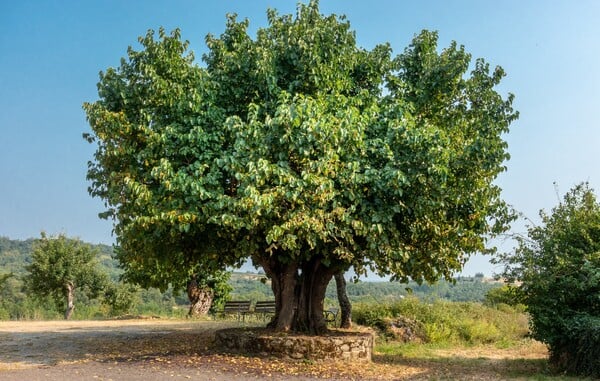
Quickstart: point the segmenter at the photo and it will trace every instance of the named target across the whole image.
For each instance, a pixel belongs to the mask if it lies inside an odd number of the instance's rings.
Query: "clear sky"
[[[266,8],[276,8],[281,13],[295,13],[296,1],[271,0],[141,1],[43,1],[0,1],[0,235],[16,239],[35,237],[43,230],[51,234],[63,233],[91,242],[113,243],[111,223],[98,219],[97,213],[103,210],[102,202],[87,195],[86,168],[94,150],[80,136],[90,130],[81,107],[83,102],[97,99],[96,85],[99,71],[118,64],[129,46],[137,46],[137,37],[162,26],[169,30],[179,27],[198,58],[206,51],[204,38],[207,33],[220,34],[224,29],[226,12],[250,19],[251,31],[266,25]],[[515,105],[522,115],[506,137],[512,158],[507,164],[509,170],[497,180],[507,202],[536,222],[539,209],[550,209],[558,201],[554,181],[561,196],[577,182],[588,181],[599,193],[600,186],[600,0],[533,1],[472,1],[320,0],[321,13],[345,14],[356,32],[358,43],[366,48],[388,41],[396,53],[401,53],[415,34],[424,29],[438,30],[441,48],[455,40],[471,53],[505,69],[506,75],[499,92],[516,94]],[[464,274],[480,272],[490,275],[493,271],[486,258],[476,257],[467,264]],[[514,231],[523,231],[523,224],[515,224]]]

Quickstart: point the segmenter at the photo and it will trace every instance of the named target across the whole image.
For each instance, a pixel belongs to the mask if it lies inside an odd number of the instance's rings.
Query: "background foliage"
[[[395,321],[400,318],[414,321],[422,332],[415,332],[426,342],[440,344],[485,344],[510,345],[523,339],[528,334],[527,323],[527,316],[521,312],[508,306],[497,308],[487,307],[479,303],[467,302],[451,302],[439,299],[431,302],[424,302],[414,297],[408,297],[396,302],[383,304],[365,303],[358,303],[353,306],[353,320],[359,324],[377,328],[385,336]]]
[[[77,294],[79,302],[73,318],[80,319],[106,317],[127,314],[141,315],[184,316],[188,302],[185,293],[175,292],[173,288],[167,288],[164,292],[156,288],[145,289],[122,283],[118,280],[123,271],[118,266],[111,246],[90,244],[103,271],[109,275],[110,283],[102,300],[90,300],[83,295]],[[353,303],[378,304],[394,303],[411,294],[423,300],[433,301],[437,299],[452,301],[468,301],[485,302],[488,291],[500,287],[499,283],[492,282],[479,276],[458,278],[456,283],[441,281],[432,285],[425,284],[390,282],[348,282],[347,287],[348,296]],[[31,261],[32,246],[35,240],[12,240],[6,237],[0,237],[0,280],[5,279],[0,284],[0,319],[53,319],[60,318],[60,314],[55,311],[51,301],[46,299],[32,298],[25,292],[22,276],[26,273],[25,268]],[[253,273],[238,273],[232,273],[227,285],[232,288],[228,299],[253,300],[271,300],[273,296],[269,285],[261,281],[265,275]],[[328,307],[338,306],[334,282],[328,286],[326,303]]]

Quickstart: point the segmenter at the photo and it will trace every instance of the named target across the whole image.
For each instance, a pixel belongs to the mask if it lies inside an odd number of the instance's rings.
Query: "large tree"
[[[482,59],[471,68],[471,56],[454,43],[438,53],[436,32],[423,31],[403,53],[395,57],[387,43],[368,50],[357,46],[354,33],[344,17],[321,15],[316,0],[298,7],[296,17],[268,10],[269,25],[252,37],[247,33],[248,23],[229,15],[224,33],[220,37],[208,36],[204,68],[196,64],[178,30],[171,33],[149,31],[140,41],[142,50],[130,49],[118,68],[110,68],[100,76],[98,101],[83,105],[93,132],[85,136],[98,147],[88,172],[91,194],[105,200],[108,210],[102,216],[114,219],[121,260],[127,266],[157,269],[152,276],[165,277],[191,261],[210,271],[224,265],[235,266],[250,257],[255,265],[262,266],[270,280],[276,301],[276,313],[269,325],[277,329],[320,333],[327,329],[322,313],[325,290],[333,275],[353,267],[360,275],[368,269],[401,280],[433,281],[459,270],[471,253],[486,251],[486,238],[505,230],[510,219],[495,180],[508,156],[502,137],[517,114],[511,109],[512,96],[503,99],[494,89],[504,74],[499,67],[491,71]]]
[[[27,266],[27,273],[24,278],[25,287],[33,297],[43,297],[50,296],[54,301],[57,307],[65,311],[64,315],[65,319],[70,319],[74,311],[76,290],[92,298],[98,297],[108,284],[108,275],[100,269],[96,256],[96,252],[90,246],[77,239],[68,238],[62,234],[52,238],[42,232],[41,238],[34,246],[32,253],[31,264]]]

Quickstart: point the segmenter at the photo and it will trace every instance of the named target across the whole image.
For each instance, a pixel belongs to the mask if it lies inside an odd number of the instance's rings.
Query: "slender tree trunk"
[[[346,290],[346,282],[342,271],[335,274],[336,287],[338,300],[341,312],[341,319],[340,328],[351,328],[352,324],[351,317],[352,310],[352,306],[347,295]]]
[[[69,320],[71,317],[73,313],[75,307],[74,304],[74,294],[75,286],[73,282],[70,281],[65,284],[65,292],[67,300],[67,307],[64,316],[65,320]]]
[[[188,316],[193,317],[191,316],[203,315],[207,314],[212,304],[214,294],[213,290],[206,286],[200,287],[197,282],[196,276],[193,276],[191,280],[187,284],[187,290],[188,298],[190,302],[190,308],[188,312]]]

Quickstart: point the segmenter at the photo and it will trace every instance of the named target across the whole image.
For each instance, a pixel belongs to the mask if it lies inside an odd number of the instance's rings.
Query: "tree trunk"
[[[65,284],[65,292],[67,300],[67,307],[64,316],[65,320],[69,320],[71,317],[73,313],[75,307],[74,306],[74,294],[75,286],[73,282],[70,281]]]
[[[347,295],[346,290],[346,282],[342,271],[336,273],[335,276],[338,300],[341,312],[341,319],[340,328],[351,328],[352,324],[351,317],[352,310],[352,306]]]
[[[292,331],[319,335],[327,332],[327,325],[323,315],[323,305],[327,286],[332,277],[334,272],[330,269],[324,266],[318,258],[309,261],[301,264],[295,263],[282,264],[273,259],[275,255],[269,258],[259,258],[259,262],[271,280],[271,286],[275,297],[276,307],[276,312],[268,326],[278,331]]]
[[[213,299],[214,295],[214,291],[207,286],[200,287],[195,276],[193,276],[191,280],[187,282],[187,290],[188,298],[190,302],[190,308],[188,312],[189,317],[207,314],[212,304]]]
[[[298,279],[297,275],[298,267],[296,263],[286,264],[279,263],[271,257],[269,258],[260,258],[259,262],[265,271],[266,275],[271,279],[271,287],[274,294],[276,305],[276,310],[274,315],[267,327],[282,331],[290,331],[292,328],[296,306],[295,290]]]

